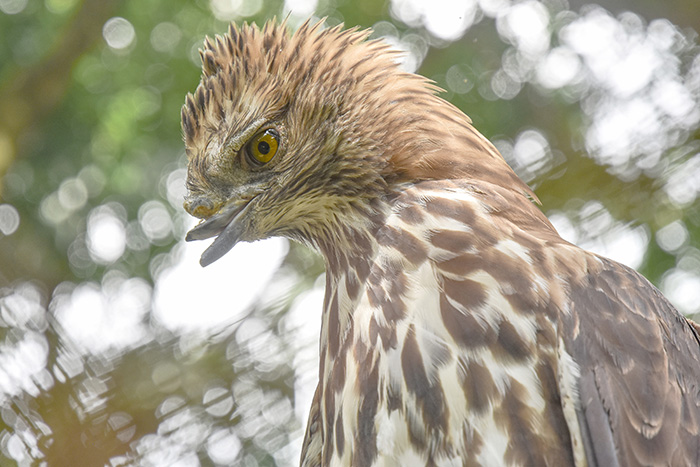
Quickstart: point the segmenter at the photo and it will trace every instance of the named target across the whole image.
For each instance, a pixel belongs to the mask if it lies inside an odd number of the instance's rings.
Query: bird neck
[[[316,246],[324,257],[326,265],[326,286],[322,319],[320,373],[323,379],[325,365],[337,357],[345,345],[352,341],[353,310],[356,309],[366,283],[370,280],[370,271],[379,250],[378,233],[384,226],[391,209],[391,196],[372,201],[362,209],[352,213],[346,213],[346,222],[338,225],[331,235],[327,235],[328,241],[317,241]]]
[[[364,200],[360,203],[348,204],[342,209],[338,209],[335,215],[336,221],[322,233],[312,239],[313,244],[321,253],[325,259],[327,275],[338,282],[341,278],[354,277],[359,279],[359,283],[364,282],[378,247],[377,234],[384,225],[391,211],[391,203],[395,195],[379,196]]]

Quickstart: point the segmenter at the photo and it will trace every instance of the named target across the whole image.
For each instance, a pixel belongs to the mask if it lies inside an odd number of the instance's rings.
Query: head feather
[[[230,26],[227,35],[207,38],[201,51],[203,74],[196,91],[188,95],[182,110],[182,125],[190,166],[203,169],[221,158],[221,150],[233,134],[257,119],[288,118],[295,131],[326,132],[331,140],[326,149],[345,159],[348,165],[364,170],[369,180],[380,181],[377,186],[431,179],[467,179],[494,184],[536,199],[529,187],[517,177],[491,143],[474,129],[469,118],[457,108],[437,96],[438,87],[426,78],[402,71],[397,60],[398,53],[382,41],[366,41],[371,31],[354,28],[345,30],[340,26],[323,29],[323,22],[306,22],[291,36],[284,22],[270,21],[261,29],[254,25]]]

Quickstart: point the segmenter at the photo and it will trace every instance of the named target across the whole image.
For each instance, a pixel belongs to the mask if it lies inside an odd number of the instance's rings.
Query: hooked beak
[[[245,230],[245,224],[244,219],[250,205],[250,199],[242,200],[238,199],[227,204],[216,213],[207,219],[201,222],[187,233],[185,240],[187,241],[202,240],[217,236],[213,243],[202,253],[200,260],[200,266],[206,267],[219,259],[231,250],[239,241]]]

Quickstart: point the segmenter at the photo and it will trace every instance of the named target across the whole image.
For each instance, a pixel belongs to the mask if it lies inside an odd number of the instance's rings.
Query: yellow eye
[[[275,155],[279,146],[279,135],[274,129],[269,129],[259,133],[250,140],[246,146],[246,152],[250,161],[258,165],[267,164]]]

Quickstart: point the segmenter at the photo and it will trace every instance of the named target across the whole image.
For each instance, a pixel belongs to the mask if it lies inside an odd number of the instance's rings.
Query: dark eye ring
[[[258,133],[252,138],[248,142],[245,147],[245,151],[249,161],[258,166],[268,163],[275,155],[279,148],[279,134],[273,129],[267,129]]]

